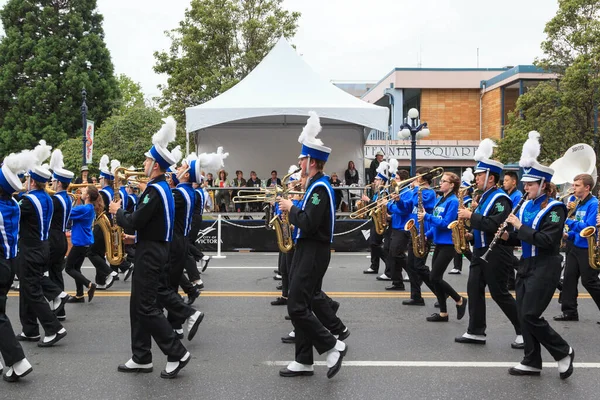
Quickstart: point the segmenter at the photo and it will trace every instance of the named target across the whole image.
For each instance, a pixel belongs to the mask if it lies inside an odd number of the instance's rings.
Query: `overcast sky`
[[[284,0],[284,8],[302,13],[297,34],[292,41],[308,63],[325,78],[332,80],[377,81],[395,67],[418,67],[419,61],[423,68],[456,68],[477,67],[477,48],[479,48],[479,67],[500,67],[508,65],[529,64],[540,55],[540,43],[545,37],[543,32],[545,25],[555,14],[558,8],[557,0],[505,0],[498,2],[469,0]],[[104,15],[105,40],[112,56],[116,72],[126,74],[140,83],[148,97],[159,95],[156,85],[166,82],[166,77],[153,73],[154,51],[168,49],[170,42],[162,32],[178,27],[191,0],[98,0],[99,11]],[[0,0],[1,8],[8,0]]]

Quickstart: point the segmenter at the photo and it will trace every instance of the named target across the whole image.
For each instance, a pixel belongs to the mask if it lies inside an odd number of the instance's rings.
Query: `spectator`
[[[216,205],[220,212],[227,212],[230,204],[230,194],[229,190],[217,190],[215,195]],[[218,173],[218,178],[214,186],[223,188],[228,186],[227,181],[227,175],[228,175],[226,171],[222,169]]]
[[[378,151],[375,158],[371,163],[369,169],[369,183],[373,183],[374,180],[377,174],[376,171],[382,161],[384,157],[384,153],[382,151]]]
[[[275,170],[274,169],[271,173],[271,178],[266,182],[266,186],[268,187],[278,185],[276,186],[281,186],[281,181],[277,176],[277,171]]]
[[[209,187],[213,187],[214,185],[214,180],[213,175],[212,173],[208,173],[206,176],[206,185]]]
[[[345,185],[348,186],[354,184],[358,185],[359,181],[359,175],[357,169],[356,171],[355,165],[353,161],[349,161],[347,170],[345,172]]]
[[[241,170],[237,170],[236,173],[236,178],[232,180],[231,185],[231,186],[236,187],[245,187],[246,185],[246,181],[243,177],[243,173]],[[234,202],[235,211],[240,212],[244,209],[245,205],[245,203],[236,203]],[[233,190],[231,195],[233,199],[238,194],[238,190]]]
[[[81,176],[76,178],[74,184],[87,184],[89,183],[88,180],[89,169],[87,165],[83,165],[80,170],[81,172]]]
[[[96,185],[98,183],[97,180],[96,176],[92,176],[91,178],[92,184]]]
[[[337,187],[341,186],[341,182],[338,178],[338,177],[337,173],[333,172],[329,180],[332,187]],[[334,189],[335,199],[335,204],[336,210],[338,209],[342,199],[342,194],[340,189]]]
[[[251,171],[250,175],[250,179],[247,181],[246,186],[248,187],[252,187],[259,188],[261,185],[261,181],[257,176],[255,171]],[[259,202],[252,202],[247,204],[250,212],[256,212],[260,211],[261,207],[261,203]]]

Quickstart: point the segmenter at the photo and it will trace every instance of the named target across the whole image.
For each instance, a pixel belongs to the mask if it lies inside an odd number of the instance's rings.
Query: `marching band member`
[[[33,151],[34,162],[29,173],[26,183],[27,192],[20,201],[21,214],[20,223],[20,279],[21,283],[20,296],[20,318],[23,330],[16,338],[22,341],[40,341],[38,319],[46,333],[42,341],[38,343],[38,347],[50,347],[66,336],[67,332],[50,308],[43,296],[41,282],[49,255],[49,248],[48,237],[53,208],[52,200],[46,191],[46,184],[52,175],[46,167],[40,164],[50,156],[51,148],[43,139]]]
[[[393,193],[391,197],[392,201],[388,202],[387,209],[391,216],[391,223],[389,229],[391,233],[389,239],[389,253],[388,255],[391,266],[391,276],[392,284],[384,289],[389,290],[397,290],[401,291],[405,290],[402,272],[407,270],[406,259],[406,253],[410,238],[409,232],[403,229],[408,219],[409,211],[400,207],[395,203],[400,200],[404,202],[409,200],[412,195],[411,187],[407,185],[398,193]],[[405,169],[396,174],[395,179],[398,181],[406,180],[409,175]]]
[[[158,291],[167,284],[166,280],[169,246],[172,239],[174,220],[174,203],[172,194],[166,182],[165,172],[175,161],[166,146],[175,139],[175,120],[169,116],[159,131],[152,136],[153,146],[145,155],[144,172],[150,179],[139,200],[139,205],[133,213],[124,212],[119,203],[114,202],[109,205],[110,213],[117,216],[117,223],[123,227],[130,227],[137,231],[137,245],[135,257],[135,271],[133,275],[130,302],[131,342],[133,357],[124,364],[119,365],[118,372],[153,372],[151,345],[152,338],[167,357],[167,366],[161,373],[161,378],[169,379],[174,378],[191,359],[191,355],[181,343],[157,303]]]
[[[96,276],[95,278],[98,290],[105,290],[110,288],[114,284],[114,279],[118,274],[110,268],[105,259],[106,250],[104,235],[99,223],[96,223],[93,230],[94,238],[93,244],[89,247],[88,258],[92,263],[96,270]],[[100,160],[99,164],[100,176],[100,183],[102,188],[99,192],[102,198],[105,209],[104,211],[108,217],[108,208],[113,199],[114,193],[112,185],[114,177],[109,168],[109,159],[107,155],[103,155]],[[97,221],[102,215],[96,215]]]
[[[288,199],[279,199],[279,205],[282,210],[289,213],[290,222],[299,229],[296,238],[296,249],[292,263],[288,302],[288,312],[296,333],[295,350],[295,360],[279,372],[280,376],[289,377],[314,374],[313,359],[313,345],[320,354],[327,353],[327,377],[331,378],[338,373],[348,348],[345,343],[335,338],[331,332],[326,329],[313,312],[313,305],[315,294],[321,292],[322,282],[330,261],[335,220],[334,193],[323,170],[331,149],[324,146],[321,140],[316,138],[321,129],[319,118],[315,112],[311,111],[309,119],[299,138],[302,148],[299,158],[303,174],[307,175],[306,190],[300,207],[293,206],[292,201]]]
[[[69,300],[70,303],[81,303],[85,302],[84,293],[83,291],[84,287],[88,289],[88,302],[91,302],[97,288],[97,284],[90,281],[81,273],[81,267],[86,257],[89,253],[89,248],[94,242],[94,238],[92,228],[96,216],[104,212],[104,204],[97,188],[93,185],[89,185],[88,187],[83,189],[81,195],[81,199],[84,204],[73,207],[70,218],[73,223],[71,231],[71,237],[72,247],[67,257],[66,266],[66,273],[74,279],[76,284],[76,296]]]
[[[521,191],[517,187],[518,176],[516,172],[512,171],[505,171],[503,179],[503,189],[509,196],[512,202],[512,208],[514,209],[520,201],[523,195]],[[508,270],[508,279],[507,286],[508,290],[515,290],[515,272],[518,267],[519,260],[514,254],[514,247],[512,247],[511,251],[513,254],[512,258],[513,260],[513,270]]]
[[[524,145],[520,165],[523,170],[522,180],[528,199],[519,210],[518,217],[511,213],[506,221],[514,227],[516,231],[509,233],[504,231],[502,238],[511,244],[522,245],[523,254],[519,264],[516,286],[517,307],[524,340],[525,352],[523,361],[508,370],[511,375],[539,375],[542,368],[541,344],[543,345],[558,363],[558,369],[561,380],[568,378],[573,372],[574,351],[569,345],[548,323],[542,316],[553,296],[560,277],[561,264],[560,245],[566,213],[564,204],[553,199],[557,188],[550,182],[555,170],[537,163],[537,158],[540,152],[539,134],[533,130]]]
[[[508,270],[512,267],[512,256],[506,245],[499,242],[494,249],[494,254],[486,262],[480,258],[487,250],[499,227],[506,220],[512,209],[512,203],[504,191],[496,186],[504,165],[490,159],[492,155],[495,144],[491,139],[484,139],[480,144],[475,156],[477,163],[474,171],[477,188],[483,192],[475,210],[461,209],[457,212],[459,218],[470,220],[474,238],[474,248],[467,286],[467,291],[469,302],[469,325],[466,333],[454,340],[459,343],[486,344],[486,319],[485,288],[487,284],[492,297],[513,325],[517,336],[516,340],[511,344],[512,348],[520,349],[524,348],[515,300],[507,289]]]
[[[440,189],[442,196],[438,201],[432,213],[418,212],[419,221],[427,221],[429,228],[426,237],[432,237],[435,247],[429,280],[432,285],[440,307],[440,313],[435,313],[425,319],[430,322],[448,322],[446,299],[448,295],[456,302],[457,314],[457,320],[461,320],[465,313],[467,305],[467,299],[460,296],[443,278],[443,274],[456,253],[452,240],[452,231],[447,228],[449,224],[457,219],[458,205],[457,194],[461,183],[459,178],[456,174],[447,172],[442,177],[440,184]]]
[[[575,211],[575,219],[567,219],[566,224],[570,230],[563,234],[567,241],[569,249],[565,266],[563,288],[561,297],[562,301],[561,306],[562,314],[554,317],[555,321],[578,321],[577,300],[578,292],[577,287],[580,276],[581,282],[596,304],[600,309],[600,280],[597,270],[592,269],[589,264],[588,249],[588,244],[586,239],[580,236],[580,232],[586,227],[595,226],[598,213],[598,199],[592,195],[591,191],[595,184],[594,180],[590,174],[580,174],[575,176],[572,188],[578,201]]]
[[[376,229],[375,224],[371,224],[369,240],[370,244],[371,265],[368,269],[363,271],[364,274],[376,274],[379,272],[380,260],[382,260],[386,266],[382,275],[375,279],[380,280],[389,281],[392,271],[387,262],[387,254],[383,248],[384,235],[388,246],[389,246],[389,234],[392,232],[388,230],[383,234],[379,234]],[[375,178],[372,183],[373,195],[370,200],[368,196],[363,195],[361,200],[366,204],[377,203],[379,198],[386,194],[384,187],[388,181],[388,172],[389,164],[383,160],[377,168]]]
[[[14,382],[32,372],[32,367],[25,355],[21,345],[15,336],[10,320],[6,314],[7,295],[14,277],[14,269],[13,264],[17,263],[20,212],[19,204],[12,197],[12,193],[22,190],[22,184],[17,175],[19,171],[28,169],[28,153],[23,152],[19,154],[11,154],[5,158],[0,171],[0,229],[3,233],[0,237],[0,353],[8,368],[3,375],[3,379],[8,382]],[[0,362],[0,371],[3,366]]]
[[[450,274],[461,274],[462,270],[462,265],[463,255],[470,262],[472,258],[472,253],[469,245],[467,249],[461,254],[455,253],[453,261],[453,269],[447,273]],[[471,168],[467,168],[463,173],[461,179],[462,181],[460,190],[464,190],[467,188],[471,187],[472,183],[474,176]],[[470,188],[463,198],[463,206],[468,209],[471,209],[472,201],[471,193],[474,191]],[[467,234],[471,237],[473,235]],[[467,242],[470,243],[471,239]]]

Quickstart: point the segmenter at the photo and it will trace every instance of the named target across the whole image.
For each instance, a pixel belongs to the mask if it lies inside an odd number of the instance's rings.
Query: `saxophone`
[[[465,252],[469,249],[469,245],[467,241],[465,236],[466,232],[465,219],[457,219],[449,224],[449,225],[446,227],[452,231],[452,239],[454,246],[455,251],[459,254],[463,254]],[[459,190],[458,195],[459,209],[464,208],[464,196],[468,189]]]
[[[377,234],[379,235],[383,235],[387,226],[387,203],[384,202],[383,204],[374,208],[369,214],[369,216],[373,221],[374,226]],[[381,191],[376,201],[379,201],[379,197],[380,197],[382,192]]]
[[[277,238],[277,242],[279,250],[284,253],[288,253],[293,247],[292,227],[289,221],[289,217],[288,212],[281,211],[281,216],[276,216],[270,221],[270,225],[274,228]]]
[[[106,251],[106,257],[110,265],[120,265],[123,260],[123,256],[122,235],[121,233],[120,239],[121,246],[119,247],[115,245],[115,241],[113,239],[115,232],[114,228],[110,221],[105,212],[103,212],[97,217],[95,222],[101,229],[103,234]]]
[[[570,219],[574,217],[573,216],[581,200],[577,199],[573,208],[569,210],[567,214],[566,219]],[[561,244],[560,245],[561,249],[566,247],[566,239],[562,238],[561,240]],[[563,231],[563,233],[568,233],[569,229],[567,224],[565,223]]]
[[[419,222],[419,232],[417,232],[414,219],[410,219],[405,225],[404,230],[409,231],[411,236],[413,250],[414,256],[421,258],[426,257],[427,254],[427,250],[425,234],[424,220]],[[421,186],[418,190],[418,212],[424,212],[423,201],[423,197],[422,193],[423,187]]]
[[[600,226],[590,226],[583,229],[580,233],[580,237],[586,238],[588,246],[588,252],[589,264],[591,268],[596,270],[600,270],[600,235],[596,235],[600,227]],[[600,212],[600,201],[598,207],[598,212]]]

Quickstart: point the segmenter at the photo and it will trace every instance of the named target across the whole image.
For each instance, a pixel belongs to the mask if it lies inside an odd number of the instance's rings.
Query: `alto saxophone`
[[[121,265],[124,256],[122,242],[122,232],[120,236],[121,239],[116,243],[114,239],[117,231],[114,228],[105,212],[102,212],[96,219],[95,223],[99,226],[103,233],[106,252],[106,257],[110,265]],[[121,244],[119,247],[118,243],[119,241]]]
[[[412,243],[413,252],[416,257],[422,258],[427,255],[427,250],[425,234],[424,220],[419,222],[419,232],[417,232],[414,219],[410,219],[405,225],[404,229],[410,232]],[[423,197],[422,193],[423,187],[421,186],[418,190],[418,212],[424,212],[423,201]]]
[[[455,251],[459,254],[463,254],[469,249],[469,245],[466,239],[466,228],[464,219],[457,219],[449,224],[449,225],[446,227],[452,231],[452,239]],[[460,189],[458,195],[459,209],[464,209],[464,196],[468,189]]]
[[[566,219],[572,219],[580,202],[580,199],[577,199],[572,209],[569,210],[567,214]],[[560,246],[561,248],[565,248],[567,243],[566,244],[566,239],[562,238]],[[569,229],[567,224],[565,223],[563,231],[563,233],[568,233]]]
[[[289,216],[288,212],[281,211],[281,216],[276,216],[270,221],[270,225],[274,228],[277,238],[277,242],[279,250],[284,253],[288,252],[292,249],[294,244],[292,234],[292,228],[289,221]]]
[[[383,204],[374,208],[368,215],[372,218],[376,233],[379,235],[383,235],[387,226],[387,203],[384,202]],[[382,192],[381,191],[376,201],[380,200],[379,198]]]
[[[600,270],[600,236],[598,233],[600,226],[590,226],[583,229],[580,233],[580,237],[586,238],[588,246],[588,252],[589,264],[591,268],[596,270]],[[598,207],[598,212],[600,212],[600,201]]]

